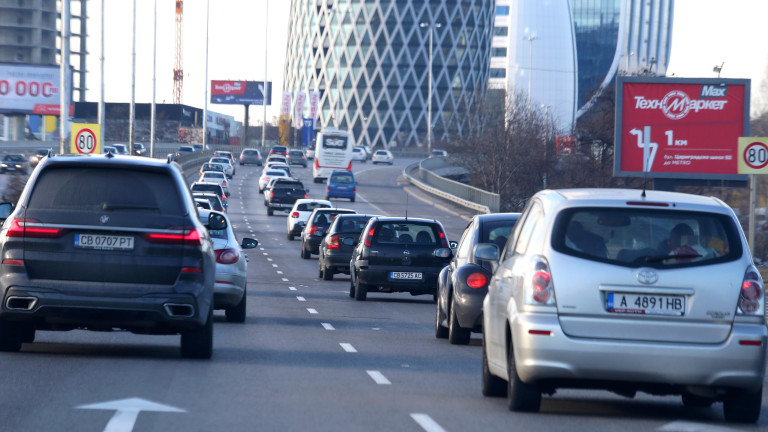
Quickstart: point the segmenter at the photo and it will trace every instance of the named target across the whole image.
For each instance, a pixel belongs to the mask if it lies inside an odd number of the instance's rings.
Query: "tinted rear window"
[[[245,150],[243,153],[244,156],[258,156],[259,154],[257,151],[253,150]]]
[[[294,182],[278,181],[273,184],[273,189],[303,189],[303,184],[299,182]]]
[[[328,181],[335,183],[346,184],[350,184],[354,183],[354,179],[353,175],[344,173],[345,174],[332,174],[330,180]]]
[[[491,221],[484,221],[480,234],[480,243],[494,243],[498,245],[501,251],[503,250],[506,244],[510,234],[518,218],[512,218],[514,219]]]
[[[44,171],[38,179],[30,197],[28,208],[38,210],[66,210],[101,211],[105,206],[132,211],[177,215],[183,215],[183,206],[174,180],[170,174],[156,172],[127,170],[111,168],[86,168],[78,167],[66,168],[62,167]]]
[[[331,210],[329,211],[323,211],[317,212],[311,222],[313,225],[324,226],[330,226],[330,225],[338,214],[353,213],[351,212],[343,212],[335,210]]]
[[[325,203],[302,203],[297,206],[297,211],[311,211],[315,209],[316,208],[330,208],[331,206]]]
[[[335,231],[345,233],[359,233],[363,230],[371,216],[345,216],[336,222]]]
[[[200,191],[200,192],[209,191],[213,192],[217,194],[223,194],[223,189],[217,184],[202,184],[198,183],[192,185],[191,189],[193,192]]]
[[[563,253],[625,266],[638,267],[642,266],[659,267],[705,265],[733,260],[742,256],[742,246],[739,232],[733,220],[729,216],[714,213],[633,209],[580,208],[567,210],[558,215],[551,245]]]
[[[266,176],[284,176],[285,174],[285,172],[281,170],[271,170],[266,172]]]
[[[374,241],[381,243],[404,243],[425,244],[439,246],[441,245],[438,228],[435,224],[423,222],[381,222],[375,226]]]

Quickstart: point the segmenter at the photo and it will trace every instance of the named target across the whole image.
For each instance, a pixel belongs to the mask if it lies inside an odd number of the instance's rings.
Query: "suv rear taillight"
[[[274,192],[272,191],[270,191],[269,196],[269,200],[272,200],[274,197]]]
[[[334,234],[334,235],[329,236],[327,240],[327,248],[330,249],[339,249],[339,242],[338,235]]]
[[[755,266],[749,266],[746,271],[742,282],[738,304],[739,309],[738,313],[749,315],[764,315],[764,285],[761,277]]]
[[[554,287],[552,282],[552,278],[548,263],[543,256],[538,256],[535,260],[529,282],[526,285],[526,293],[525,298],[526,304],[537,305],[555,305]]]
[[[184,232],[178,234],[174,233],[145,233],[141,234],[142,238],[151,243],[176,244],[193,244],[202,245],[202,239],[199,232],[195,228],[182,230]]]
[[[43,227],[39,221],[35,219],[13,219],[9,225],[7,232],[8,237],[44,238],[51,238],[49,239],[59,238],[66,234],[67,230],[57,228]]]
[[[232,264],[236,263],[239,259],[239,254],[236,250],[232,249],[221,249],[215,250],[216,258],[216,262],[224,264]]]

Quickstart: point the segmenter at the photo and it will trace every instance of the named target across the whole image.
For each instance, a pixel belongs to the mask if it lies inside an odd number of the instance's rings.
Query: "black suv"
[[[303,198],[307,198],[307,192],[302,182],[292,178],[277,178],[271,185],[270,189],[265,191],[265,204],[267,207],[267,214],[272,217],[275,209],[281,210],[289,212],[297,200]]]
[[[359,301],[364,301],[369,291],[386,292],[408,292],[412,295],[431,294],[436,301],[438,275],[444,266],[450,262],[452,254],[443,226],[436,220],[409,218],[385,217],[374,217],[368,222],[361,235],[359,242],[353,251],[350,263],[350,296]]]
[[[121,329],[140,334],[181,334],[181,352],[184,357],[211,358],[213,343],[213,293],[216,258],[207,229],[224,229],[227,220],[215,215],[205,226],[199,218],[179,165],[146,158],[107,155],[57,156],[43,159],[27,183],[14,210],[10,203],[0,204],[0,216],[5,216],[0,233],[0,295],[0,351],[19,351],[23,342],[33,342],[36,330],[61,330],[84,329],[99,331]]]

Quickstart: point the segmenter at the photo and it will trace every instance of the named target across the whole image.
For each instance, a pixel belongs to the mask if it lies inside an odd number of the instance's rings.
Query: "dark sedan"
[[[492,246],[502,250],[521,213],[498,213],[500,214],[476,215],[469,223],[461,237],[454,258],[440,273],[438,281],[438,297],[435,324],[435,334],[437,338],[448,338],[451,344],[469,344],[471,331],[482,331],[482,302],[488,291],[488,284],[492,275],[492,263],[477,259],[475,252],[478,245]]]
[[[374,217],[369,220],[353,253],[350,262],[350,296],[359,301],[365,301],[368,292],[407,292],[413,295],[432,295],[436,300],[438,273],[451,259],[452,253],[442,224],[436,220],[413,218],[385,217]]]
[[[329,227],[337,215],[342,214],[355,214],[356,210],[333,208],[315,208],[308,218],[307,223],[301,234],[301,258],[305,259],[309,259],[312,254],[318,254],[320,245]]]
[[[351,214],[342,214],[337,216],[329,228],[319,247],[318,270],[318,277],[324,280],[332,280],[335,273],[340,273],[349,274],[349,264],[355,244],[358,240],[363,229],[369,220],[374,215]]]

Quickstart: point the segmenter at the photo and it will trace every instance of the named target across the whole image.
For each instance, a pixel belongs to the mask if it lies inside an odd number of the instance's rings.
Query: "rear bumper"
[[[349,274],[350,270],[350,262],[352,253],[351,251],[345,254],[334,253],[330,253],[326,250],[325,261],[326,266],[336,272],[340,273]]]
[[[431,294],[436,293],[438,277],[439,272],[443,268],[421,267],[387,267],[371,266],[366,269],[361,269],[357,271],[357,276],[360,282],[367,285],[377,286],[380,291],[406,292],[424,294]],[[422,272],[422,280],[409,280],[393,279],[389,277],[392,272]]]
[[[457,320],[461,328],[470,328],[478,330],[482,329],[482,311],[483,301],[487,293],[487,288],[477,289],[465,287],[454,291]]]
[[[214,285],[214,308],[217,309],[232,307],[240,303],[245,292],[245,285],[246,281],[244,277],[234,274],[230,274],[216,273],[216,281]]]
[[[323,237],[319,236],[312,235],[308,235],[304,241],[304,245],[307,251],[308,250],[313,254],[319,254],[319,246],[322,241]]]
[[[569,337],[562,332],[557,316],[553,314],[526,314],[516,314],[512,326],[517,373],[524,382],[586,382],[606,382],[656,384],[684,386],[708,386],[718,388],[742,388],[756,390],[762,385],[765,371],[767,331],[765,326],[754,324],[735,324],[729,338],[721,344],[692,344],[643,342]],[[761,346],[740,345],[739,340],[761,341]],[[531,335],[529,330],[549,331],[550,335]]]
[[[351,190],[332,190],[326,193],[329,198],[354,198],[356,194],[355,191]]]

